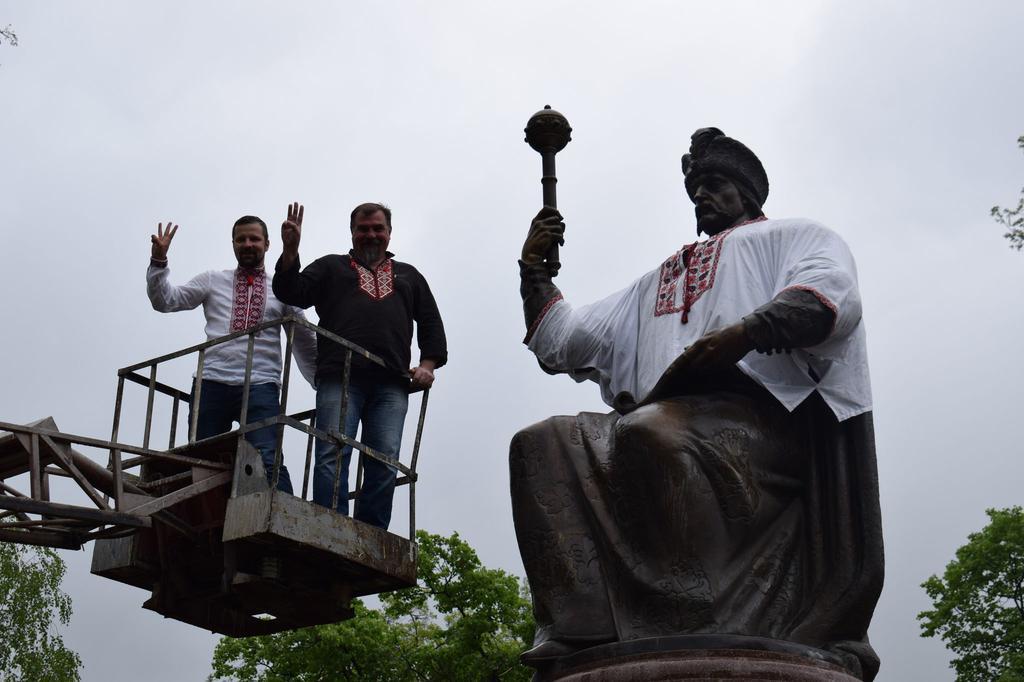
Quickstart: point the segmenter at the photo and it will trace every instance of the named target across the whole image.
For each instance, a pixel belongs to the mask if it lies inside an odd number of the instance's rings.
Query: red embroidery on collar
[[[390,296],[394,291],[394,279],[392,261],[389,257],[381,262],[375,270],[371,270],[358,263],[355,259],[350,257],[350,265],[356,273],[359,280],[359,288],[373,299],[380,300]]]
[[[721,251],[725,238],[734,230],[745,225],[766,220],[765,215],[738,224],[713,236],[702,242],[696,242],[686,246],[663,263],[659,275],[659,283],[655,305],[654,315],[658,316],[682,312],[681,323],[687,324],[689,312],[698,299],[708,290],[713,287]],[[681,305],[675,304],[678,281],[682,275],[684,280],[683,287],[683,299]]]
[[[234,272],[233,287],[234,291],[230,331],[234,332],[250,329],[261,323],[263,319],[266,300],[266,276],[265,271],[239,268]]]

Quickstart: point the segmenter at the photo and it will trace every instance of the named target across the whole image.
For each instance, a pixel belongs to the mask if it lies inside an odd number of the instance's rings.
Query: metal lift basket
[[[415,507],[416,468],[429,392],[422,393],[415,441],[408,467],[343,434],[351,360],[354,353],[383,366],[381,358],[305,320],[291,316],[120,369],[110,441],[60,432],[51,417],[24,426],[0,421],[0,468],[0,541],[74,549],[95,540],[91,573],[152,592],[144,607],[171,618],[232,637],[255,635],[344,620],[352,616],[351,598],[413,586],[416,581]],[[356,521],[307,500],[313,439],[333,441],[392,466],[399,473],[397,485],[409,485],[409,538]],[[329,432],[313,426],[313,410],[287,415],[292,341],[298,324],[346,349],[340,427]],[[193,409],[187,444],[174,445],[180,403],[199,405],[206,349],[248,335],[245,382],[238,430],[196,441],[197,409]],[[249,424],[246,417],[255,335],[275,325],[283,325],[286,337],[280,411],[276,416]],[[305,433],[307,444],[301,496],[276,491],[285,427]],[[125,381],[143,385],[148,393],[145,427],[142,446],[118,442]],[[185,392],[157,380],[157,365],[197,352],[194,392]],[[150,446],[156,393],[172,398],[168,449],[159,451]],[[260,454],[245,438],[245,433],[271,425],[277,429],[275,463],[269,483]],[[93,506],[62,504],[51,499],[50,482],[53,475],[72,479],[89,499]],[[106,467],[74,449],[75,445],[106,450],[109,455]],[[361,467],[350,499],[358,499]],[[28,491],[13,487],[27,476]],[[336,477],[333,500],[341,493]]]

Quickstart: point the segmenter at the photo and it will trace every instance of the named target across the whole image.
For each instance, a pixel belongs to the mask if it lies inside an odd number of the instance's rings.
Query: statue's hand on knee
[[[674,389],[682,385],[689,379],[706,376],[729,369],[755,348],[754,344],[746,333],[742,321],[708,333],[701,337],[678,356],[662,375],[655,387],[640,404],[648,404],[674,394]]]

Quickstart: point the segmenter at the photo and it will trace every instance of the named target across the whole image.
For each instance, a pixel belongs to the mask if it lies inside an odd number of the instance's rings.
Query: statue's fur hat
[[[739,141],[726,136],[719,128],[710,127],[699,129],[692,134],[689,153],[682,156],[682,168],[685,178],[685,187],[692,201],[699,177],[708,173],[720,173],[734,182],[741,193],[759,207],[763,206],[769,194],[769,182],[765,171],[760,161],[752,151]]]

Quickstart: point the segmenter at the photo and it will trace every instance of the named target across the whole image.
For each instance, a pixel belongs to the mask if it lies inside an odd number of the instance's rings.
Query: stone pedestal
[[[534,679],[538,682],[664,682],[674,680],[753,680],[799,682],[860,682],[858,678],[842,667],[834,657],[818,649],[758,638],[668,637],[611,644],[586,649],[539,669]],[[709,644],[725,644],[727,640],[734,648],[700,648]]]

